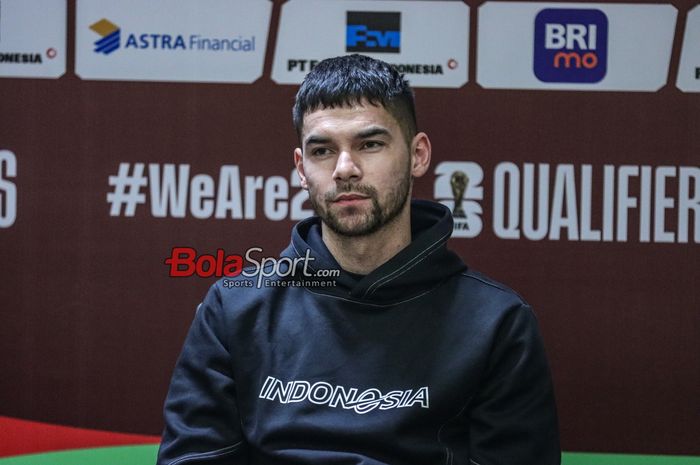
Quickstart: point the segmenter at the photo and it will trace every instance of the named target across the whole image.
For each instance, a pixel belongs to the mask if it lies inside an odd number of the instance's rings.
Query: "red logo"
[[[171,252],[171,256],[165,259],[165,264],[170,266],[169,276],[174,277],[188,277],[195,274],[201,277],[210,277],[214,276],[219,277],[232,277],[237,276],[243,271],[244,259],[242,255],[225,255],[224,249],[218,248],[215,255],[204,254],[197,256],[195,249],[190,247],[174,247]]]

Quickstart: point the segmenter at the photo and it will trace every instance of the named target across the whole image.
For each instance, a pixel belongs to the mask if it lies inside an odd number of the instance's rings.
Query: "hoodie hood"
[[[336,281],[334,286],[314,287],[314,291],[346,298],[360,302],[369,302],[377,304],[391,304],[425,293],[454,275],[463,272],[467,268],[458,255],[447,249],[446,244],[453,230],[453,220],[450,210],[442,204],[423,200],[413,200],[411,204],[411,221],[412,239],[411,243],[386,262],[365,276],[359,276],[343,270],[322,241],[320,218],[315,216],[301,221],[293,228],[291,242],[288,248],[283,251],[282,256],[293,258],[303,257],[307,254],[314,259],[308,265],[308,269],[313,272],[324,269],[340,270],[340,276],[331,278],[321,277],[311,277],[312,281]],[[298,263],[298,269],[294,273],[296,277],[304,276],[301,272],[304,263]]]

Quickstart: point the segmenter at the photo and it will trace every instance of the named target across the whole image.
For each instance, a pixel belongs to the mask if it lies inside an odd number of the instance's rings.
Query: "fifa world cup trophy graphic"
[[[462,206],[463,196],[469,182],[469,177],[464,171],[455,171],[451,177],[450,182],[455,202],[453,213],[454,218],[466,218],[466,214]]]

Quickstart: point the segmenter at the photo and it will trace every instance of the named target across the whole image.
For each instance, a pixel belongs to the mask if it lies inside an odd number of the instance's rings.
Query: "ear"
[[[303,156],[301,148],[296,148],[294,151],[294,162],[296,169],[301,181],[301,187],[306,190],[308,190],[308,185],[305,174],[304,170],[303,161]]]
[[[426,133],[420,132],[413,138],[411,145],[411,173],[413,177],[419,177],[424,175],[427,171],[429,167],[431,159],[431,143]]]

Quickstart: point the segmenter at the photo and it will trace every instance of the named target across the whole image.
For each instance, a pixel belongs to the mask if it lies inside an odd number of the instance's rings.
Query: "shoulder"
[[[472,269],[468,269],[459,275],[460,285],[471,292],[504,302],[508,302],[526,307],[530,307],[527,301],[517,292],[508,286],[485,275]]]
[[[536,317],[530,304],[517,292],[508,286],[477,271],[469,269],[458,275],[456,279],[457,286],[455,287],[453,299],[463,310],[471,315],[480,324],[495,329],[505,322],[514,320],[529,321],[536,326]]]

